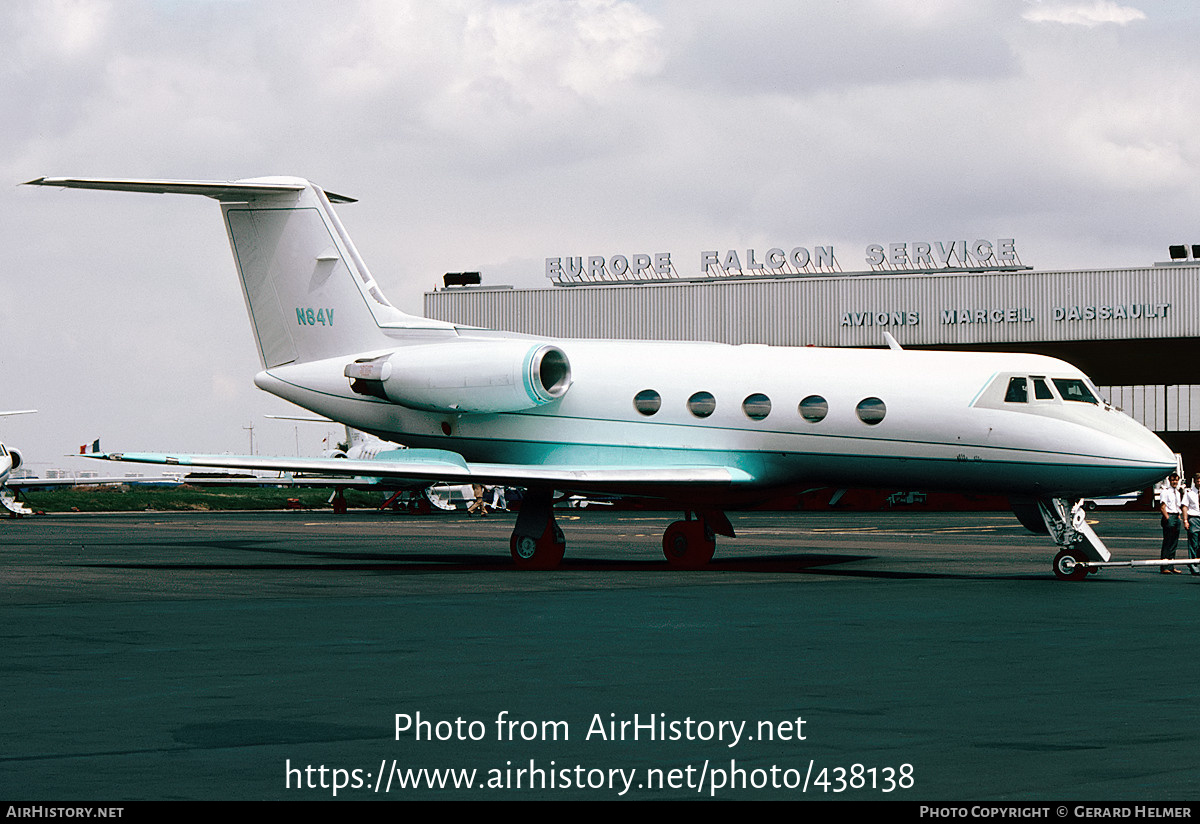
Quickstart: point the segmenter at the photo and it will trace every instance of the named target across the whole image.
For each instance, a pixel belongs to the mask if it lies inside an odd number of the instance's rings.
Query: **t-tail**
[[[413,330],[450,330],[452,326],[405,313],[388,303],[330,204],[355,202],[350,198],[326,192],[302,178],[266,177],[229,182],[70,178],[41,178],[28,182],[32,185],[138,192],[204,195],[219,200],[262,363],[265,369],[394,347]]]
[[[330,204],[354,201],[325,191],[301,178],[270,177],[224,182],[47,177],[29,181],[32,185],[138,192],[201,195],[219,200],[264,371],[255,378],[257,386],[323,415],[347,414],[338,398],[373,398],[420,411],[457,414],[517,412],[561,399],[571,384],[571,368],[563,349],[539,340],[475,330],[462,335],[454,325],[404,313],[387,302]]]

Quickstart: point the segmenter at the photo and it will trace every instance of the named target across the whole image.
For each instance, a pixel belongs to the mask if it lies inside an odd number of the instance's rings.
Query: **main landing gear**
[[[345,488],[340,485],[330,499],[334,514],[346,514],[348,511],[348,505],[345,496]]]
[[[546,489],[529,489],[524,496],[510,540],[510,552],[517,568],[542,570],[556,568],[563,559],[566,543],[563,533],[555,521],[553,510],[553,491]],[[663,537],[663,553],[671,566],[683,569],[695,569],[705,567],[714,556],[717,534],[735,537],[733,528],[727,516],[719,510],[707,510],[699,513],[686,512],[684,520],[674,522],[666,530]]]
[[[510,552],[517,567],[523,569],[554,569],[561,563],[565,550],[565,537],[555,521],[552,508],[553,492],[547,489],[529,489],[524,496],[510,540]]]
[[[665,530],[663,538],[663,552],[668,562],[674,567],[686,569],[695,569],[704,567],[712,560],[715,550],[717,533],[735,538],[733,529],[726,515],[718,510],[710,510],[699,514],[694,520],[691,512],[686,512],[684,520],[674,522]]]
[[[662,541],[664,556],[671,565],[680,568],[693,569],[705,566],[711,561],[715,551],[716,541],[714,532],[703,519],[675,521],[665,530]]]

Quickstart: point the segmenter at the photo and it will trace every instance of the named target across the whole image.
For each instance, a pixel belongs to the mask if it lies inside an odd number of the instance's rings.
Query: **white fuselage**
[[[540,476],[574,485],[560,488],[592,492],[606,476],[611,490],[637,494],[645,489],[620,484],[618,470],[637,470],[653,494],[687,499],[756,496],[766,489],[825,485],[989,491],[1038,498],[1066,498],[1122,492],[1151,484],[1175,467],[1174,457],[1157,436],[1100,400],[1085,375],[1064,362],[1033,355],[737,346],[706,343],[545,339],[474,329],[406,314],[387,302],[330,204],[349,199],[327,193],[304,179],[271,177],[227,182],[65,178],[38,178],[31,185],[199,195],[219,199],[264,371],[255,378],[261,388],[339,422],[412,447],[443,450],[443,464],[487,463],[483,471],[462,466],[465,477],[521,481],[539,476],[529,468],[572,468]],[[729,481],[697,486],[698,467]],[[540,541],[541,529],[522,537]]]
[[[269,369],[255,378],[258,386],[311,410],[408,446],[448,449],[480,462],[627,467],[643,465],[726,466],[747,472],[756,490],[822,485],[988,491],[1041,497],[1094,495],[1146,486],[1169,471],[1175,460],[1165,445],[1144,427],[1106,404],[1064,400],[1056,388],[1051,397],[1010,404],[1002,398],[1009,375],[1081,381],[1087,377],[1066,363],[1042,356],[980,353],[768,347],[759,345],[562,339],[544,341],[562,349],[570,360],[572,385],[562,398],[521,412],[486,414],[429,413],[353,393],[342,373],[345,357]],[[695,393],[711,394],[711,414],[700,418],[688,408]],[[635,407],[635,396],[649,392],[648,412],[656,393],[658,410],[648,415]],[[463,336],[497,338],[504,334],[471,330]]]

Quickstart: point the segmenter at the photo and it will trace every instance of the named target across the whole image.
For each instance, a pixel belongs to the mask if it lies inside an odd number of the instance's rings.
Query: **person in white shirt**
[[[1192,485],[1183,491],[1181,508],[1182,527],[1187,537],[1189,560],[1200,558],[1200,472],[1193,474]],[[1197,564],[1188,564],[1191,575],[1200,575]]]
[[[1167,485],[1163,487],[1159,495],[1159,506],[1163,536],[1162,548],[1160,556],[1160,560],[1174,560],[1179,536],[1180,519],[1182,512],[1182,502],[1178,486],[1179,478],[1178,474],[1173,472],[1169,477]],[[1181,574],[1181,571],[1172,566],[1165,565],[1160,568],[1160,572],[1164,574]]]

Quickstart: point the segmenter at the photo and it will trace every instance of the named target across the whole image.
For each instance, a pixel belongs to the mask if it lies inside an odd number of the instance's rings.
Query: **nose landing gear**
[[[1041,517],[1048,532],[1060,548],[1052,564],[1053,574],[1060,580],[1078,581],[1086,578],[1087,573],[1099,571],[1091,562],[1108,562],[1112,555],[1087,522],[1082,500],[1072,502],[1061,498],[1035,500],[1036,508]]]

